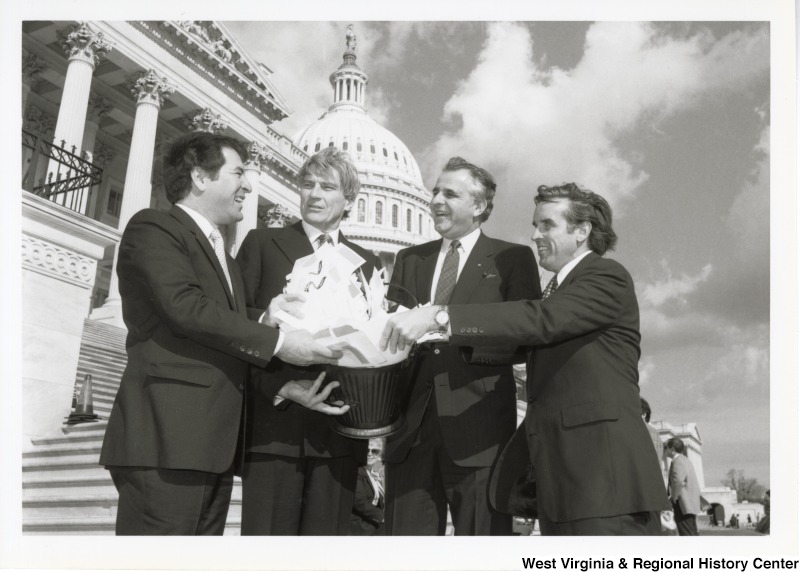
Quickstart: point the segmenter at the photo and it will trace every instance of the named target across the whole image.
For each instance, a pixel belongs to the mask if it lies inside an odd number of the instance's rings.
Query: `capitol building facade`
[[[356,39],[352,28],[347,29],[341,65],[331,73],[332,105],[320,118],[292,137],[275,127],[293,111],[271,80],[271,69],[250,57],[224,23],[212,21],[40,21],[22,22],[22,350],[23,530],[27,533],[112,533],[117,497],[105,470],[97,465],[100,443],[125,361],[123,322],[115,270],[116,248],[128,219],[141,208],[169,209],[161,181],[160,156],[173,138],[193,130],[221,132],[246,142],[250,153],[244,169],[254,191],[245,198],[244,220],[227,230],[226,242],[233,255],[249,230],[264,226],[283,226],[299,219],[299,190],[295,178],[303,162],[323,146],[334,145],[352,154],[363,186],[342,229],[351,239],[379,255],[390,273],[398,249],[430,240],[434,233],[427,207],[430,195],[424,188],[417,162],[402,141],[370,117],[366,106],[368,77],[356,64]],[[238,496],[234,493],[230,529],[238,530]],[[80,405],[88,393],[90,406]],[[75,513],[76,502],[86,509]]]

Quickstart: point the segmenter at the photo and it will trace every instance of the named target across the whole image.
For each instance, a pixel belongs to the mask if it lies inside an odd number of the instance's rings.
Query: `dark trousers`
[[[267,454],[251,453],[246,456],[242,478],[242,535],[347,535],[353,503],[358,466],[352,457],[324,458],[296,458]]]
[[[512,517],[495,512],[488,503],[488,487],[489,467],[463,467],[456,464],[449,458],[442,440],[435,403],[435,396],[431,396],[420,427],[419,434],[405,461],[401,463],[386,463],[386,496],[385,535],[445,535],[448,504],[452,516],[455,535],[512,535]]]
[[[540,514],[539,517],[541,534],[550,536],[657,536],[661,534],[660,512],[640,512],[637,513],[598,518],[592,518],[563,522],[553,522]]]
[[[674,515],[679,536],[699,536],[696,521],[696,514],[684,514],[680,506],[680,502],[673,502]]]
[[[221,474],[198,471],[135,467],[108,467],[110,473],[119,494],[116,527],[116,535],[223,535],[233,486],[233,468]]]

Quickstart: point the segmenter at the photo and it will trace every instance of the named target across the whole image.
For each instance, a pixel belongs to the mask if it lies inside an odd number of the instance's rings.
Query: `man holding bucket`
[[[386,535],[444,535],[449,506],[456,535],[511,535],[511,517],[497,513],[489,505],[486,493],[490,469],[501,448],[514,432],[516,419],[516,386],[511,367],[515,347],[476,348],[467,354],[445,343],[431,341],[420,344],[404,430],[387,438],[386,505]],[[490,238],[479,229],[492,210],[496,184],[489,172],[456,156],[448,161],[434,188],[430,206],[435,229],[443,238],[399,251],[387,297],[410,309],[417,305],[475,304],[539,298],[541,294],[536,260],[529,247]]]
[[[343,437],[330,428],[328,415],[275,397],[282,388],[299,380],[313,379],[323,370],[318,367],[298,368],[276,359],[264,370],[251,370],[246,427],[246,452],[242,482],[242,535],[347,535],[353,501],[358,467],[366,462],[367,442]],[[274,326],[273,313],[280,308],[294,314],[298,298],[282,293],[296,260],[310,255],[323,246],[343,243],[366,261],[360,269],[367,282],[380,264],[377,256],[350,242],[339,230],[339,225],[352,206],[360,187],[357,171],[348,154],[333,147],[328,147],[308,159],[299,172],[301,221],[286,228],[253,230],[246,237],[236,259],[242,267],[248,308],[263,310],[268,307],[267,319]]]

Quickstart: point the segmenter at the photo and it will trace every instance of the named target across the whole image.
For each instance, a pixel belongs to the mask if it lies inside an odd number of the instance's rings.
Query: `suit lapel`
[[[178,206],[173,206],[169,213],[194,234],[197,242],[211,264],[214,268],[227,296],[229,304],[232,309],[236,309],[237,305],[233,294],[230,290],[225,274],[210,241],[204,234],[194,221],[191,216]],[[236,288],[233,275],[238,273],[231,271],[232,267],[232,259],[226,252],[226,259],[234,288]],[[244,295],[242,291],[242,300],[244,299]]]
[[[286,257],[292,267],[295,261],[306,256],[313,254],[314,250],[300,222],[295,223],[295,224],[285,228],[283,232],[276,233],[274,240],[277,247]]]
[[[432,242],[429,250],[421,255],[416,269],[416,291],[418,304],[425,304],[431,301],[430,296],[432,286],[432,282],[438,256],[443,241],[441,239]]]
[[[492,245],[492,241],[482,233],[481,233],[465,264],[457,282],[449,303],[452,304],[467,304],[478,282],[482,277],[484,273],[484,266],[489,258],[495,255],[494,249]]]
[[[574,280],[579,278],[583,271],[583,270],[588,264],[599,256],[595,252],[590,252],[573,268],[565,278],[563,283],[559,285],[559,289],[570,284]]]

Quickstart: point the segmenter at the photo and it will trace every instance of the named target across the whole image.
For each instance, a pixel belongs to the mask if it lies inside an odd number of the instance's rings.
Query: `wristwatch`
[[[436,326],[436,331],[443,333],[447,332],[449,326],[450,320],[449,314],[446,306],[441,306],[439,310],[436,313],[434,319]]]

